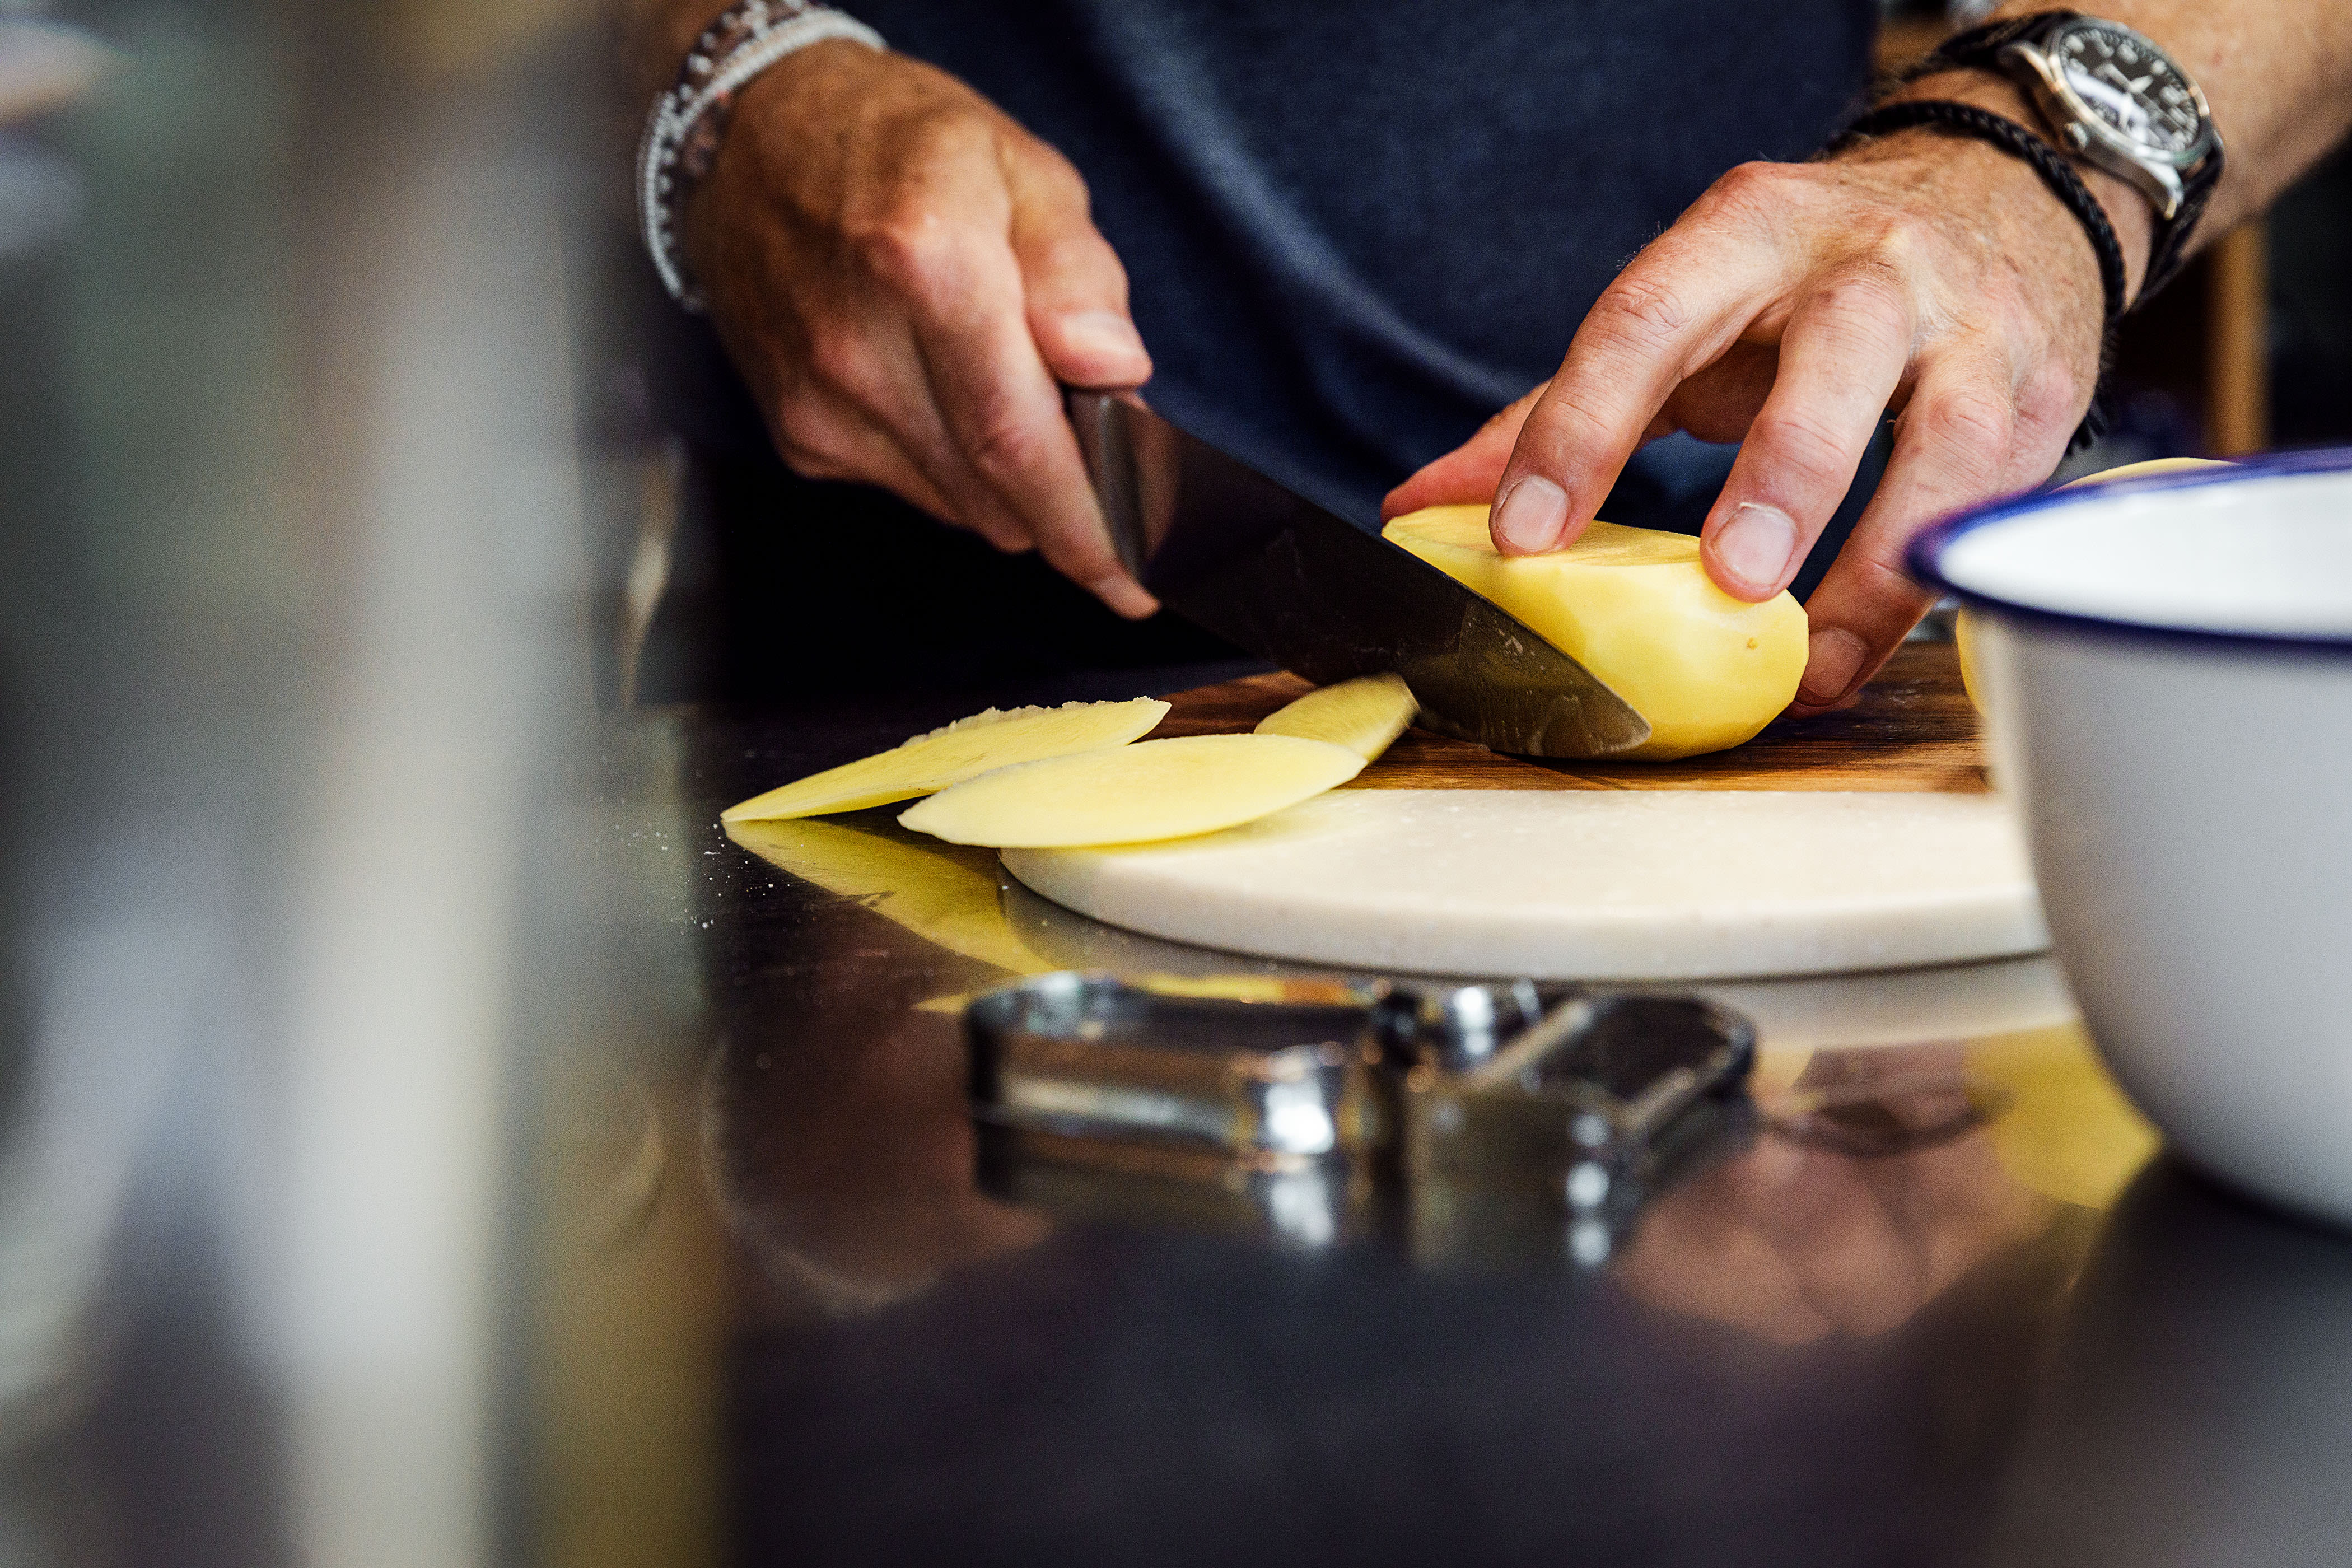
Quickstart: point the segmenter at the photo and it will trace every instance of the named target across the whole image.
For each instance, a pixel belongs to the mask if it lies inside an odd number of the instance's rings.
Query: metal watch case
[[[2005,71],[2024,86],[2064,148],[2134,185],[2149,199],[2160,222],[2170,223],[2181,215],[2193,178],[2219,148],[2219,139],[2202,90],[2163,50],[2132,29],[2095,18],[2076,18],[2003,47],[1997,58]],[[2118,47],[2162,61],[2193,106],[2200,129],[2185,148],[2173,153],[2126,134],[2108,122],[2075,89],[2058,58],[2067,36],[2086,30],[2119,38]]]

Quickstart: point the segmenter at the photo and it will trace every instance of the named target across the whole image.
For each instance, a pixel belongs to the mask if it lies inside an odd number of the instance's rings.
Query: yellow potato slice
[[[1417,716],[1418,703],[1403,679],[1391,672],[1349,679],[1310,692],[1265,718],[1255,726],[1255,733],[1303,737],[1344,746],[1370,761],[1376,760]]]
[[[2107,482],[2208,468],[2232,466],[2221,460],[2182,458],[2167,458],[2126,465],[2079,478],[2060,488],[2069,489]]]
[[[1174,738],[1006,767],[942,791],[901,815],[901,825],[957,843],[997,847],[1058,847],[1150,841],[1193,836],[1246,823],[1329,790],[1360,772],[1366,759],[1346,747],[1296,736],[1234,734]]]
[[[1631,704],[1652,725],[1652,739],[1626,758],[1664,761],[1723,749],[1748,741],[1794,697],[1807,659],[1808,625],[1803,608],[1786,592],[1758,605],[1726,595],[1706,576],[1695,537],[1595,522],[1569,549],[1542,555],[1507,558],[1492,548],[1485,503],[1429,508],[1389,522],[1384,536],[1496,604],[1578,661]]]
[[[782,819],[858,810],[923,795],[1004,766],[1127,744],[1152,729],[1171,709],[1165,701],[1142,698],[1122,702],[1071,703],[1056,708],[992,709],[911,739],[895,749],[819,773],[735,805],[721,814],[722,822]]]

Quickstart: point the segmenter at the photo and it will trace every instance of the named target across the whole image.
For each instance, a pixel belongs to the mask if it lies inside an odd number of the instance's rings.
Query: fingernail
[[[1061,317],[1063,329],[1072,348],[1083,352],[1110,356],[1145,353],[1143,343],[1132,322],[1122,313],[1111,311],[1087,311]]]
[[[1492,526],[1501,543],[1518,553],[1538,553],[1554,547],[1567,521],[1567,497],[1559,485],[1539,476],[1529,476],[1517,482],[1498,504]]]
[[[1801,700],[1811,705],[1823,705],[1837,700],[1856,682],[1865,654],[1864,645],[1857,636],[1844,628],[1830,627],[1815,631],[1810,638],[1808,665],[1800,689]]]
[[[1717,563],[1732,577],[1761,593],[1777,590],[1796,550],[1798,532],[1794,520],[1775,507],[1750,502],[1740,504],[1715,536],[1711,545]]]

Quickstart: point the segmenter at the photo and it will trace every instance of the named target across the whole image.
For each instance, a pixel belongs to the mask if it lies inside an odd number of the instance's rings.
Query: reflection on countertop
[[[1754,1169],[1808,1158],[1785,1147],[1794,1114],[1780,1108],[1835,1080],[1851,1117],[1855,1104],[1914,1103],[1937,1081],[1973,1086],[1992,1108],[1961,1136],[2023,1190],[2088,1207],[2103,1207],[2156,1148],[2155,1136],[2116,1091],[2082,1034],[2054,962],[2045,956],[1907,971],[1707,984],[1690,988],[1755,1020],[1761,1039],[1758,1092],[1768,1116],[1763,1142],[1738,1162]],[[739,825],[727,830],[735,843],[812,887],[887,920],[913,941],[990,964],[1009,977],[1059,968],[1140,976],[1307,976],[1332,971],[1178,944],[1108,926],[1057,907],[1003,873],[990,852],[940,843],[897,826],[894,807],[843,818]],[[924,999],[919,1009],[954,1016],[971,991]],[[1882,1173],[1902,1150],[1843,1150]],[[1889,1086],[1895,1100],[1864,1095],[1856,1086],[1873,1079]],[[1397,977],[1355,971],[1344,978],[1370,981]],[[1806,1114],[1821,1124],[1825,1111],[1817,1104]]]
[[[1003,978],[1064,967],[1137,974],[1280,976],[1313,971],[1141,938],[1063,911],[1002,876],[989,856],[905,833],[885,809],[827,821],[740,827],[707,872],[706,919],[725,910],[707,941],[704,971],[722,1027],[703,1077],[699,1115],[708,1191],[760,1279],[743,1318],[820,1354],[804,1324],[867,1321],[920,1363],[947,1342],[977,1357],[958,1375],[1008,1376],[967,1337],[990,1298],[1049,1280],[1114,1314],[1097,1291],[1159,1281],[1181,1301],[1201,1288],[1168,1258],[1211,1258],[1235,1332],[1322,1241],[1360,1300],[1433,1332],[1432,1299],[1486,1287],[1553,1301],[1515,1331],[1554,1335],[1597,1312],[1614,1334],[1682,1343],[1671,1322],[1733,1335],[1700,1358],[1720,1376],[1740,1341],[1781,1354],[1938,1360],[2038,1342],[2098,1228],[2097,1212],[2154,1146],[2092,1058],[2048,961],[1705,988],[1760,1022],[1759,1121],[1749,1138],[1656,1199],[1600,1280],[1582,1279],[1557,1242],[1534,1253],[1460,1247],[1402,1221],[1281,1226],[1238,1223],[1248,1207],[1168,1198],[1105,1204],[1102,1186],[1032,1171],[1016,1205],[982,1188],[965,1100],[961,1003]],[[2021,1348],[2014,1363],[1975,1373],[2019,1399],[2029,1363]],[[1926,1400],[1903,1418],[1935,1426],[1934,1378],[1891,1401]],[[1790,1414],[1750,1385],[1754,1420]],[[1104,1277],[1088,1261],[1107,1247],[1124,1260]],[[765,882],[751,919],[745,883]],[[755,955],[757,928],[782,939]]]

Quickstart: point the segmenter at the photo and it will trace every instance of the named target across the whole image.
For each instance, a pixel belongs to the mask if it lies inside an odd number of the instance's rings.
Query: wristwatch
[[[2184,261],[2188,242],[2222,173],[2223,150],[2204,96],[2193,80],[2155,44],[2127,26],[2068,11],[2050,11],[1999,22],[1957,36],[1905,75],[1912,79],[1955,68],[1989,68],[2016,80],[2026,91],[2059,146],[2132,184],[2150,201],[2155,216],[2149,264],[2139,297],[2144,300],[2168,281]]]

